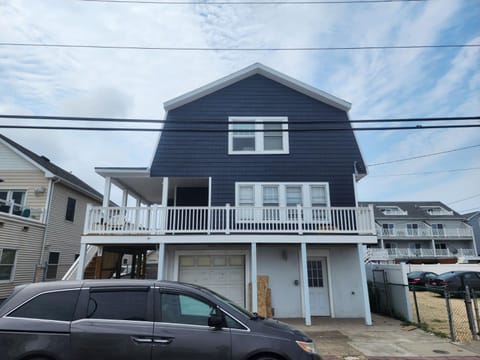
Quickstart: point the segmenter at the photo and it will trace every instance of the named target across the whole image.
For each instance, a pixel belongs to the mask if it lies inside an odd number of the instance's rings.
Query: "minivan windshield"
[[[255,318],[256,316],[250,312],[234,302],[227,298],[211,290],[206,288],[202,288],[203,291],[207,292],[213,296],[218,300],[223,303],[225,303],[230,306],[234,308],[236,310],[240,312],[249,318]]]

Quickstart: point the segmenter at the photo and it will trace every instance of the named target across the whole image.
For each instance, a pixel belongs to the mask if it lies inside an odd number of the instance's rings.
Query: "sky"
[[[67,116],[85,116],[163,119],[163,102],[258,62],[352,103],[350,119],[480,116],[480,47],[327,51],[164,51],[0,46],[0,114]],[[212,4],[207,2],[192,4],[170,4],[120,3],[71,0],[0,0],[0,43],[79,44],[160,47],[245,48],[338,47],[462,44],[480,44],[480,0],[436,0],[349,4]],[[383,165],[374,164],[480,144],[480,128],[355,132],[369,172],[358,184],[358,198],[362,201],[442,201],[461,213],[480,210],[480,147]],[[102,132],[0,129],[1,133],[76,175],[103,193],[103,179],[93,171],[95,166],[149,167],[158,139],[157,133]],[[0,124],[61,125],[50,121],[0,120]]]

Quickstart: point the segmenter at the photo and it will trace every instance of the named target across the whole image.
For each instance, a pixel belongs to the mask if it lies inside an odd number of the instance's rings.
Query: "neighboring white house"
[[[379,240],[378,245],[369,245],[367,255],[368,261],[379,261],[421,263],[429,263],[476,262],[480,260],[474,239],[474,234],[466,216],[459,214],[441,202],[435,201],[426,202],[422,201],[403,201],[401,202],[362,202],[361,205],[374,207],[377,233]]]
[[[312,316],[349,317],[364,318],[367,324],[371,323],[362,245],[377,243],[372,208],[357,207],[356,182],[366,175],[366,168],[348,118],[349,103],[260,64],[256,64],[165,103],[166,121],[151,165],[147,168],[96,168],[97,173],[105,178],[104,204],[87,208],[86,222],[79,261],[81,270],[88,265],[90,277],[122,277],[131,269],[130,277],[146,277],[148,265],[157,261],[156,278],[194,283],[209,287],[256,312],[265,301],[257,291],[257,275],[267,276],[271,295],[271,306],[276,317],[304,317],[308,325]],[[124,191],[122,207],[108,207],[112,183]],[[341,130],[334,132],[321,130],[333,120]],[[132,256],[132,263],[124,264],[125,254]],[[100,250],[93,262],[94,247]],[[78,271],[77,278],[83,278],[83,271]]]
[[[5,298],[16,285],[33,281],[61,279],[79,254],[81,236],[83,229],[87,203],[102,204],[102,195],[75,176],[52,163],[46,157],[38,155],[0,134],[0,299]]]

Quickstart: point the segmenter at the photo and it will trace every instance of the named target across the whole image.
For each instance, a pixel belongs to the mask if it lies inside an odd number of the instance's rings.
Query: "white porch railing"
[[[472,229],[468,227],[450,228],[438,229],[434,229],[427,227],[422,226],[417,229],[407,228],[406,227],[389,229],[377,227],[377,236],[384,238],[430,238],[460,238],[473,237]]]
[[[472,249],[457,249],[456,251],[452,251],[449,249],[418,249],[402,248],[390,249],[372,248],[368,248],[366,252],[366,257],[370,260],[392,260],[400,258],[429,258],[434,257],[438,258],[445,257],[456,258],[465,257],[476,257],[475,251]]]
[[[344,207],[327,208],[323,207],[232,207],[228,205],[221,207],[161,207],[157,206],[147,207],[88,207],[85,222],[84,234],[151,234],[214,233],[222,233],[226,234],[235,233],[325,233],[360,234],[375,234],[375,227],[373,217],[373,209],[369,207],[348,208]]]

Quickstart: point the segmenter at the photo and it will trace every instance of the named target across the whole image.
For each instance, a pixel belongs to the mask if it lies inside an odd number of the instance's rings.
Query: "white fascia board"
[[[259,63],[255,63],[241,70],[194,90],[172,99],[164,103],[164,109],[168,111],[198,99],[221,89],[255,74],[259,74],[293,89],[308,96],[344,111],[349,111],[351,107],[351,103],[323,91]]]
[[[224,245],[257,243],[272,244],[300,244],[303,242],[307,244],[323,244],[327,245],[348,244],[377,244],[377,237],[373,235],[260,235],[246,234],[244,235],[156,235],[134,236],[97,236],[93,235],[83,236],[81,242],[84,244],[117,244],[121,245],[130,244],[155,244],[159,243],[172,244],[226,244]]]
[[[139,178],[150,177],[150,168],[146,167],[136,168],[128,168],[106,167],[95,167],[94,169],[96,173],[103,177],[109,177],[113,178],[117,177],[137,177]]]
[[[45,177],[50,178],[56,177],[55,176],[52,172],[45,168],[28,156],[22,152],[17,149],[7,142],[0,139],[0,142],[6,146],[16,154],[31,164],[36,167],[45,174]]]

